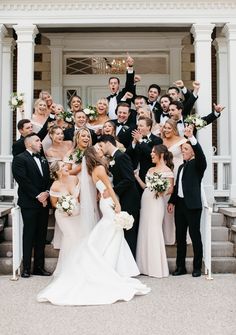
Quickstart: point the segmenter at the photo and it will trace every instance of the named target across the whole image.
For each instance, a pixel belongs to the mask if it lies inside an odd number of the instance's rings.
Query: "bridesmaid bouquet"
[[[84,112],[90,121],[93,121],[97,119],[98,115],[98,114],[97,110],[95,106],[90,105],[88,106],[84,109]]]
[[[77,149],[73,152],[75,153],[70,154],[69,157],[69,161],[73,161],[76,164],[81,164],[82,162],[83,157],[84,155],[84,151],[80,150],[81,149]]]
[[[132,228],[133,226],[134,219],[133,216],[124,211],[119,212],[121,213],[117,213],[116,212],[114,221],[116,225],[120,228],[128,230]]]
[[[158,198],[160,194],[166,192],[169,188],[170,186],[170,182],[168,178],[164,178],[161,173],[154,172],[153,174],[147,174],[146,177],[145,181],[147,187],[150,191],[155,193],[155,197]]]
[[[191,114],[193,115],[188,115],[184,121],[185,124],[192,125],[198,130],[199,130],[207,125],[207,122],[201,118],[198,114]]]
[[[22,93],[13,92],[11,95],[9,103],[10,106],[13,111],[20,107],[23,107],[24,101],[24,94]]]
[[[57,205],[56,203],[56,208],[60,210],[60,211],[65,213],[69,216],[71,216],[72,215],[74,210],[76,206],[76,200],[70,195],[62,195],[58,200]]]
[[[65,121],[65,122],[72,123],[74,121],[73,114],[70,109],[65,110],[67,111],[63,111],[58,114],[58,118]]]

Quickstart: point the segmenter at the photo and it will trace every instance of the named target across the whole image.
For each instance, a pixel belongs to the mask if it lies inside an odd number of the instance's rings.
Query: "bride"
[[[59,273],[55,275],[49,285],[38,294],[37,299],[40,302],[48,301],[56,305],[89,305],[110,304],[120,300],[129,301],[136,295],[141,295],[146,294],[151,290],[136,279],[130,277],[139,275],[139,271],[128,245],[124,237],[123,229],[115,223],[115,214],[120,212],[120,204],[112,188],[106,169],[102,164],[98,154],[93,146],[86,150],[82,163],[82,172],[89,173],[96,187],[100,194],[100,208],[102,215],[101,219],[84,239],[78,241],[78,243],[69,253],[63,264]],[[84,209],[81,202],[81,209],[78,221],[78,225],[89,223],[83,213]],[[81,186],[80,196],[87,198],[88,189]],[[103,198],[103,193],[107,189],[111,197]],[[70,229],[70,225],[68,221],[66,229]],[[83,179],[90,178],[87,174]],[[90,209],[91,213],[91,206],[89,203]]]

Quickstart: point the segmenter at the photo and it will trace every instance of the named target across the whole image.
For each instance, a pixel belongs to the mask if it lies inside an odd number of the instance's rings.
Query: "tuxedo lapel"
[[[36,162],[30,153],[26,150],[25,153],[27,158],[32,166],[32,169],[33,167],[34,171],[38,171],[37,172],[42,179],[43,177],[43,175],[42,175]],[[42,171],[43,171],[43,167],[42,167]],[[41,162],[41,167],[42,165],[42,164]]]

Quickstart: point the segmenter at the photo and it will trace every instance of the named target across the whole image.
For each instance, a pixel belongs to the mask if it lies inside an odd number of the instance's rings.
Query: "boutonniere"
[[[115,160],[113,159],[109,162],[109,166],[112,167],[115,165]]]
[[[125,125],[122,127],[122,131],[124,132],[129,129],[129,126]]]
[[[47,161],[45,157],[41,156],[41,162],[43,163],[47,163]]]

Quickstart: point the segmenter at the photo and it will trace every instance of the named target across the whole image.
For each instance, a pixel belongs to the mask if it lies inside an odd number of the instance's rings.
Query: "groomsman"
[[[169,200],[168,209],[169,213],[173,212],[175,205],[175,214],[176,236],[177,248],[176,269],[173,273],[173,276],[177,276],[186,274],[185,260],[186,256],[186,236],[188,226],[192,242],[194,255],[193,262],[193,269],[192,276],[197,277],[201,276],[202,258],[202,245],[200,229],[200,221],[202,209],[201,194],[201,183],[206,167],[207,167],[206,158],[199,143],[193,135],[193,128],[191,125],[187,127],[186,126],[184,135],[188,138],[188,141],[182,145],[182,151],[184,162],[179,168],[178,171],[176,183],[174,187],[174,191]]]
[[[134,222],[133,227],[129,230],[124,230],[125,237],[134,257],[136,256],[136,248],[138,228],[139,217],[140,203],[140,198],[139,193],[136,186],[136,182],[131,161],[129,157],[126,153],[122,153],[116,146],[116,142],[114,137],[110,135],[102,135],[98,141],[101,149],[104,155],[108,155],[112,158],[113,164],[110,164],[110,171],[113,175],[113,179],[114,191],[118,195],[121,206],[122,211],[126,211],[134,217]],[[110,195],[103,192],[103,198]]]
[[[87,117],[83,110],[79,110],[74,113],[74,125],[70,128],[65,129],[64,132],[64,140],[69,140],[73,141],[74,137],[74,136],[79,129],[86,127],[87,119]],[[97,140],[97,138],[96,134],[92,129],[88,129],[90,132],[92,140],[93,145],[96,144]]]
[[[153,165],[151,157],[151,152],[154,145],[162,144],[163,142],[161,138],[152,134],[151,131],[152,125],[153,123],[151,119],[147,117],[140,117],[137,125],[137,129],[133,130],[132,133],[133,140],[132,143],[127,150],[127,154],[131,157],[133,164],[134,168],[139,168],[139,176],[144,183],[145,181],[145,177],[147,172]]]
[[[44,269],[44,252],[47,230],[49,209],[48,202],[50,182],[49,168],[46,159],[39,154],[42,146],[40,139],[36,134],[32,133],[25,136],[24,142],[26,149],[25,151],[15,156],[12,163],[12,172],[15,179],[18,184],[18,205],[20,206],[24,225],[23,230],[23,271],[21,275],[24,279],[30,277],[31,265],[32,250],[34,247],[34,263],[33,274],[38,275],[47,276],[52,275]]]
[[[116,135],[119,141],[120,142],[127,148],[130,144],[132,140],[132,131],[136,126],[136,124],[129,118],[130,116],[130,105],[124,102],[122,102],[118,104],[116,109],[117,119],[113,120],[112,120],[116,126]]]
[[[23,119],[18,122],[17,127],[17,128],[21,135],[19,139],[12,145],[12,152],[13,156],[15,156],[25,151],[25,145],[24,140],[26,136],[33,133],[33,126],[30,119]],[[51,122],[55,120],[54,115],[52,112],[46,121],[43,126],[37,134],[41,141],[45,138],[48,132],[48,122]]]
[[[148,89],[148,105],[153,113],[156,121],[157,123],[157,118],[156,114],[158,114],[162,112],[161,106],[159,100],[160,95],[161,93],[161,89],[159,85],[155,84],[151,84]]]
[[[107,98],[109,102],[109,110],[108,115],[110,119],[117,119],[117,117],[116,110],[117,106],[121,101],[126,102],[130,105],[131,105],[131,100],[135,92],[134,77],[134,71],[133,67],[134,61],[129,55],[126,60],[127,64],[126,81],[125,86],[121,91],[120,88],[120,81],[118,77],[110,77],[109,80],[109,86],[111,93]],[[131,98],[130,98],[124,95],[128,92],[132,93],[132,94]]]

